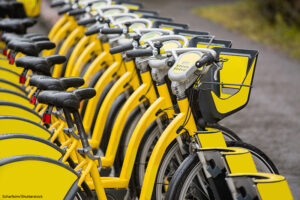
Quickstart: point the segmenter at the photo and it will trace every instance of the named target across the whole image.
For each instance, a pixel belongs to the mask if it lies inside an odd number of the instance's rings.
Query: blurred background
[[[300,0],[134,0],[144,4],[144,9],[159,11],[161,17],[173,17],[176,22],[189,24],[191,30],[208,31],[218,39],[232,40],[234,48],[257,49],[260,53],[258,59],[257,68],[254,80],[254,85],[248,107],[224,120],[222,124],[234,130],[243,140],[260,148],[271,158],[288,181],[295,199],[300,199],[300,83]],[[49,7],[51,0],[42,0],[40,19],[41,23],[33,31],[47,33],[58,18],[57,11]]]

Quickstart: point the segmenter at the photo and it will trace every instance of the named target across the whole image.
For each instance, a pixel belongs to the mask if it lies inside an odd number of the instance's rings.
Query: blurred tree
[[[293,25],[294,24],[300,27],[300,0],[254,0],[255,3],[260,12],[271,22],[269,23],[275,24],[278,16],[279,15],[284,21],[286,23],[289,25]]]

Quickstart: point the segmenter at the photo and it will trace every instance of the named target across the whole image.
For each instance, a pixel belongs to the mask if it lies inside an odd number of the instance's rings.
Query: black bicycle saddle
[[[29,85],[34,86],[41,90],[49,90],[64,91],[72,87],[79,87],[83,85],[84,83],[84,79],[80,77],[70,77],[56,78],[40,75],[35,75],[33,76],[32,76],[29,82]]]
[[[18,67],[22,67],[44,75],[50,76],[51,75],[50,71],[52,66],[56,64],[61,64],[65,62],[66,61],[66,57],[61,55],[51,55],[53,56],[43,57],[37,57],[27,56],[21,57],[16,60],[16,66]]]
[[[27,28],[28,28],[36,24],[37,20],[32,18],[16,19],[6,18],[0,21],[0,30],[8,32],[12,32],[22,34],[26,33]]]
[[[95,96],[97,94],[96,93],[95,89],[91,88],[81,88],[83,89],[78,89],[71,91],[64,92],[56,91],[44,91],[38,95],[38,100],[41,104],[42,103],[58,107],[65,108],[73,110],[75,110],[79,109],[81,100],[89,99]]]
[[[26,55],[31,56],[38,56],[41,51],[47,49],[52,49],[56,47],[55,43],[48,41],[29,42],[14,40],[12,41],[10,41],[7,45],[8,48],[13,50],[17,52],[20,52]]]
[[[30,37],[26,37],[22,35],[20,35],[13,33],[4,33],[1,38],[1,40],[7,44],[11,41],[15,40],[25,42],[30,42],[45,41],[49,41],[49,38],[47,36],[39,35],[34,36]]]
[[[0,1],[0,17],[3,18],[4,18],[8,16],[10,18],[22,18],[26,17],[26,12],[25,14],[24,6],[22,2],[12,1]]]

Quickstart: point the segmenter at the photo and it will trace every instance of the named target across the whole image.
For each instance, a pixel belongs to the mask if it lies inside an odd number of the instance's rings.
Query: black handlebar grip
[[[153,55],[153,51],[150,49],[140,49],[138,50],[131,50],[126,52],[126,56],[129,58],[141,57],[146,56],[151,56]]]
[[[79,9],[75,9],[68,12],[68,15],[71,16],[75,16],[80,15],[86,13],[86,10],[83,8],[77,8]]]
[[[51,8],[58,7],[65,5],[65,1],[63,0],[55,0],[57,1],[52,1],[51,4]]]
[[[215,60],[214,56],[210,53],[205,53],[197,62],[196,60],[195,66],[198,68],[205,66],[203,65],[208,65],[212,64]]]
[[[63,8],[57,12],[59,13],[57,14],[61,15],[66,13],[72,10],[72,7],[70,6],[66,6],[68,7]]]
[[[100,29],[100,27],[90,27],[90,29],[89,27],[85,33],[86,36],[88,36],[99,33]]]
[[[96,23],[97,19],[96,21],[96,18],[88,18],[86,19],[82,19],[77,22],[78,25],[82,26],[87,25],[92,23]]]
[[[130,50],[134,48],[132,44],[133,43],[129,43],[127,44],[126,44],[114,47],[110,49],[110,53],[113,54],[119,53]]]
[[[122,34],[123,33],[123,29],[119,28],[103,28],[102,30],[101,28],[101,33],[104,34]]]

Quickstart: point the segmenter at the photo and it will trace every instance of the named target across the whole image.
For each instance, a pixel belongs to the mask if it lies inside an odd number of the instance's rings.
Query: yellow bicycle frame
[[[74,18],[69,16],[67,22],[63,24],[63,25],[56,33],[52,39],[51,37],[51,41],[55,43],[58,47],[69,35],[77,26],[77,24]],[[51,49],[53,50],[44,51],[43,54],[43,56],[47,56],[52,55],[55,53],[55,49]]]
[[[72,32],[66,39],[62,45],[58,53],[60,55],[62,55],[67,56],[68,52],[69,52],[71,47],[75,45],[84,35],[84,30],[85,32],[86,28],[82,26],[77,26]],[[53,77],[60,77],[62,70],[63,63],[55,66],[53,72]]]
[[[70,76],[80,76],[80,74],[83,68],[88,61],[97,55],[98,55],[104,50],[102,50],[101,43],[99,39],[95,39],[86,47],[85,48],[81,55],[80,55],[72,69]]]
[[[82,36],[84,37],[80,39],[78,43],[75,47],[68,61],[66,70],[65,75],[65,77],[67,77],[71,76],[72,71],[77,60],[80,55],[81,55],[85,48],[88,44],[96,39],[96,35],[91,35],[93,36]]]
[[[143,137],[143,134],[150,125],[153,122],[163,115],[166,114],[169,119],[171,119],[175,113],[174,114],[174,109],[169,109],[164,112],[159,112],[161,113],[157,114],[158,113],[160,109],[169,108],[173,106],[168,89],[167,84],[165,83],[161,85],[156,86],[159,94],[159,98],[156,99],[150,106],[142,116],[137,125],[132,135],[126,151],[126,153],[122,167],[120,178],[130,180],[134,165],[135,159],[137,154],[138,148]]]
[[[105,156],[101,158],[102,164],[103,162],[103,167],[108,167],[106,166],[112,167],[114,162],[117,151],[121,137],[122,132],[124,128],[126,120],[131,112],[143,102],[148,99],[150,104],[154,102],[157,97],[151,77],[150,72],[151,71],[146,71],[148,72],[141,73],[142,83],[142,85],[137,88],[130,96],[123,106],[122,107],[115,121],[110,137],[108,145]],[[113,88],[118,87],[117,83],[116,83]],[[98,130],[97,128],[96,131]]]
[[[50,31],[48,35],[49,40],[52,41],[54,37],[60,29],[68,20],[68,16],[67,14],[63,14],[62,18],[61,16],[60,18],[54,25]]]
[[[110,109],[114,99],[116,99],[120,94],[126,90],[131,86],[135,90],[140,84],[135,70],[134,61],[130,61],[125,63],[126,69],[127,71],[124,70],[124,63],[120,63],[116,62],[106,70],[95,87],[98,94],[98,89],[103,90],[105,86],[111,81],[115,79],[114,76],[121,76],[109,91],[104,100],[97,116],[98,119],[103,119],[103,121],[97,120],[95,126],[93,135],[90,141],[91,147],[95,148],[99,147],[103,132],[105,123]],[[89,130],[91,121],[90,123],[84,119],[84,121],[88,125],[85,130]],[[100,85],[100,81],[101,82],[105,84]],[[121,60],[121,55],[119,55],[119,56]],[[99,87],[97,87],[99,82]],[[96,107],[96,102],[95,105]]]
[[[98,101],[106,85],[120,76],[124,75],[124,78],[121,77],[119,83],[119,88],[113,90],[117,92],[111,92],[112,88],[107,95],[103,102],[97,117],[101,117],[103,123],[105,123],[110,107],[116,97],[129,87],[123,88],[122,82],[127,83],[133,76],[135,70],[133,61],[127,62],[123,62],[120,54],[113,55],[115,62],[108,67],[100,78],[97,82],[94,88],[97,92],[96,96],[88,102],[86,110],[87,116],[84,117],[83,122],[85,128],[87,132],[89,132],[92,124],[92,120],[94,116],[94,112],[96,109]],[[139,84],[138,80],[134,78],[132,84],[133,88],[137,88]],[[95,124],[95,129],[100,130],[96,126],[103,126]],[[103,66],[98,65],[98,69]],[[98,140],[94,140],[94,142]]]

